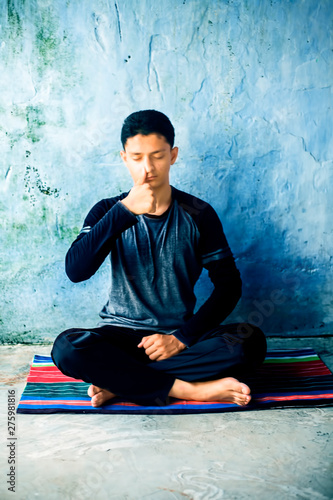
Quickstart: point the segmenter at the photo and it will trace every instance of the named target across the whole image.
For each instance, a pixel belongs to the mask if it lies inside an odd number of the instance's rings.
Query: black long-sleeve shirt
[[[124,193],[116,197],[102,200],[93,207],[86,218],[81,232],[68,251],[66,258],[66,271],[70,279],[75,282],[86,280],[94,274],[109,254],[111,261],[111,284],[108,301],[100,313],[102,323],[166,333],[171,333],[188,346],[194,344],[204,333],[220,324],[233,310],[241,295],[241,279],[217,214],[209,204],[191,195],[172,187],[172,203],[167,212],[160,216],[134,215],[120,202],[129,193]],[[207,269],[214,288],[213,292],[197,312],[193,314],[196,300],[193,289],[203,267]]]

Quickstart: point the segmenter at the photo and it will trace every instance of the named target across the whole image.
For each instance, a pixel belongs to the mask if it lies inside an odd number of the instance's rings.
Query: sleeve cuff
[[[187,338],[184,337],[179,328],[173,332],[172,333],[177,339],[186,345],[186,347],[190,347],[193,343],[189,342]]]
[[[129,216],[137,221],[138,220],[136,215],[131,212],[121,201],[120,199],[116,204],[120,210],[121,209],[124,212]]]

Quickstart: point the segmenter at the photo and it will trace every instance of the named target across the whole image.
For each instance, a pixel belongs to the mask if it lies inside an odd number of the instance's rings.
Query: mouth
[[[149,176],[151,177],[147,177],[146,180],[147,181],[148,181],[152,180],[156,178],[156,176]]]

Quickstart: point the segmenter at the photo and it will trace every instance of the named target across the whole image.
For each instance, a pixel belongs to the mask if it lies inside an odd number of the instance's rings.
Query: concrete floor
[[[16,493],[7,490],[8,457],[7,438],[7,391],[15,388],[17,400],[23,391],[26,377],[33,354],[49,354],[50,345],[19,346],[0,347],[1,365],[1,426],[4,431],[0,455],[1,482],[0,499],[83,500],[87,499],[102,500],[149,500],[190,499],[194,500],[257,499],[277,500],[288,499],[324,500],[333,498],[333,448],[331,439],[333,428],[333,408],[286,409],[218,414],[148,416],[136,415],[16,415],[17,436]],[[329,367],[333,369],[333,338],[268,339],[269,347],[314,347]]]

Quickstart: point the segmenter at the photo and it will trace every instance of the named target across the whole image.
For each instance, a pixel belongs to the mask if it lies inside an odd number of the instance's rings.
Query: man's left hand
[[[186,348],[186,345],[180,341],[174,336],[171,334],[154,334],[149,336],[143,337],[141,341],[138,345],[139,348],[143,347],[146,353],[152,361],[158,361],[162,360],[167,359],[177,354]]]

